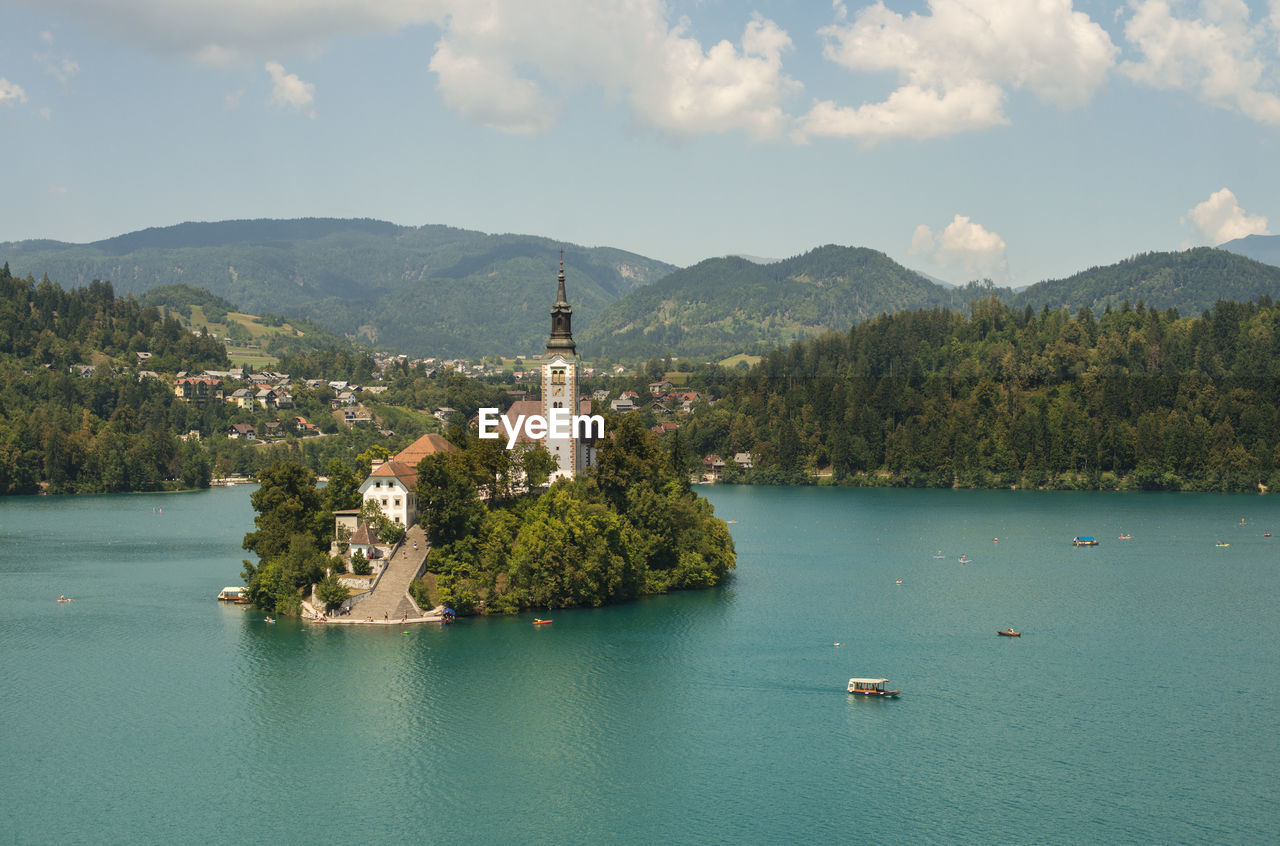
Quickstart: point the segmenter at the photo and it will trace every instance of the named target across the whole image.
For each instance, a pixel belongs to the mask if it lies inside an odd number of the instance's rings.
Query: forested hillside
[[[1021,291],[1007,300],[1011,306],[1020,308],[1029,305],[1037,309],[1047,305],[1051,309],[1066,308],[1074,312],[1085,306],[1097,314],[1107,307],[1118,308],[1123,301],[1144,301],[1149,308],[1164,309],[1173,308],[1185,315],[1198,315],[1221,299],[1247,303],[1265,295],[1275,300],[1280,298],[1280,268],[1220,249],[1203,247],[1179,252],[1157,252],[1141,254],[1108,266],[1090,268],[1064,279],[1044,281]]]
[[[8,260],[16,274],[47,273],[66,284],[84,286],[96,279],[110,280],[120,293],[143,293],[155,287],[184,284],[208,290],[242,310],[311,320],[327,329],[410,354],[453,357],[536,352],[545,341],[546,316],[555,295],[554,280],[562,248],[570,280],[570,297],[580,326],[624,293],[668,274],[673,266],[612,248],[586,248],[531,236],[494,235],[442,226],[405,227],[374,220],[303,219],[190,223],[138,232],[89,244],[31,241],[0,244],[0,260]]]
[[[658,283],[638,289],[603,311],[581,334],[580,347],[589,355],[614,359],[645,358],[655,355],[713,358],[744,352],[754,353],[829,329],[843,329],[881,313],[928,307],[959,308],[975,297],[991,293],[991,288],[975,285],[957,289],[943,288],[874,250],[828,245],[783,261],[762,265],[740,257],[715,258],[675,272]]]
[[[1124,304],[1095,318],[1091,310],[1012,309],[994,298],[977,301],[968,316],[941,310],[913,311],[886,316],[775,351],[749,372],[713,387],[721,400],[698,408],[682,435],[698,454],[752,452],[756,461],[745,480],[769,483],[813,483],[817,472],[834,483],[866,485],[1087,488],[1247,491],[1280,486],[1280,308],[1265,296],[1260,303],[1218,302],[1204,318]]]

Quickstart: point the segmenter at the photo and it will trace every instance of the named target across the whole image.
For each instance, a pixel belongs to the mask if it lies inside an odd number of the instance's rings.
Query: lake
[[[248,486],[185,494],[0,499],[1,843],[320,842],[636,843],[991,842],[1276,842],[1280,835],[1280,660],[1280,536],[1280,500],[1273,496],[701,487],[731,527],[739,554],[737,573],[723,588],[604,609],[555,611],[553,625],[533,628],[531,615],[410,628],[319,627],[289,620],[267,626],[259,614],[213,601],[220,587],[240,583],[241,537],[253,527]],[[901,698],[869,701],[843,692],[849,676],[889,677]],[[1098,547],[1073,548],[1074,535],[1097,535]],[[1011,625],[1022,638],[996,636]]]

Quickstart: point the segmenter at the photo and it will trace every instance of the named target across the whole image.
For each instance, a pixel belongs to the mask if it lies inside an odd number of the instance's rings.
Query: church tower
[[[564,262],[562,253],[558,278],[557,298],[550,312],[552,320],[551,332],[541,366],[542,396],[542,416],[550,421],[552,408],[567,409],[570,415],[581,414],[577,385],[578,367],[576,348],[571,332],[572,308],[566,299]],[[563,477],[571,478],[594,463],[594,443],[572,436],[565,438],[547,437],[543,442],[547,450],[556,460],[558,467],[552,474],[550,481]]]

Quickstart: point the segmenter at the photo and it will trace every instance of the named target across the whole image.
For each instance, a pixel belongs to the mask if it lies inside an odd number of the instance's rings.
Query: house
[[[610,403],[610,407],[614,412],[621,413],[631,412],[635,410],[635,403],[630,399],[625,397],[614,400]]]
[[[734,454],[734,463],[741,469],[751,469],[753,466],[753,455],[747,452],[739,452]]]
[[[344,390],[337,394],[336,400],[334,402],[335,407],[340,405],[343,406],[351,406],[356,404],[356,399],[352,391],[348,390]]]
[[[278,387],[275,391],[275,407],[279,409],[287,409],[295,407],[293,398],[289,392]]]
[[[353,406],[339,409],[332,412],[334,419],[338,422],[349,427],[359,423],[367,423],[372,421],[372,415],[368,408],[362,404],[358,404]]]
[[[263,387],[258,390],[255,395],[255,401],[262,409],[271,409],[276,407],[276,392],[271,388]]]
[[[228,402],[233,404],[242,409],[252,409],[254,402],[254,394],[249,388],[240,388],[233,392],[227,399]]]
[[[624,390],[620,395],[620,399],[627,399],[632,401],[633,403],[639,399],[639,396],[637,392],[630,390]]]
[[[318,434],[318,426],[309,422],[304,417],[296,416],[293,419],[293,427],[300,433],[306,435],[311,435]]]
[[[662,396],[669,392],[675,386],[669,381],[664,379],[659,381],[649,383],[648,387],[651,396],[657,397]]]
[[[655,434],[662,435],[678,430],[678,423],[668,421],[654,425],[651,429]]]
[[[716,481],[720,480],[724,469],[725,463],[723,459],[717,454],[712,453],[704,457],[703,461],[704,473],[712,479]]]
[[[592,393],[592,399],[599,403],[605,403],[609,398],[609,390],[600,389],[602,390],[597,390]]]
[[[357,524],[348,541],[349,555],[359,552],[372,563],[376,562],[382,558],[382,552],[379,548],[377,535],[371,527],[364,520],[357,520]],[[375,571],[381,568],[375,564]]]
[[[136,358],[138,364],[142,364],[148,361],[152,357],[152,353],[140,351],[135,353]]]
[[[247,440],[256,440],[257,435],[256,431],[252,425],[244,423],[235,423],[230,426],[227,431],[227,438]]]
[[[264,438],[279,438],[283,436],[283,431],[280,421],[269,421],[265,424],[264,431]]]
[[[433,417],[443,423],[447,423],[457,414],[456,410],[450,407],[439,407],[433,413]]]
[[[91,365],[71,365],[68,370],[69,372],[82,378],[89,378],[93,376],[96,370],[95,366]]]
[[[416,498],[417,464],[427,455],[457,451],[457,447],[439,434],[427,434],[415,441],[390,460],[374,462],[369,476],[361,486],[360,490],[363,501],[375,503],[385,515],[400,525],[408,526],[417,521],[417,502]]]

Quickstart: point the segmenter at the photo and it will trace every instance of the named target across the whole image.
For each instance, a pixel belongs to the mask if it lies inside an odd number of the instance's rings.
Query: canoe
[[[1020,637],[1021,633],[1010,629],[1008,630],[998,630],[997,633],[999,635],[1011,637]]]
[[[550,619],[539,619],[535,618],[532,625],[536,626],[549,624],[554,621]]]

